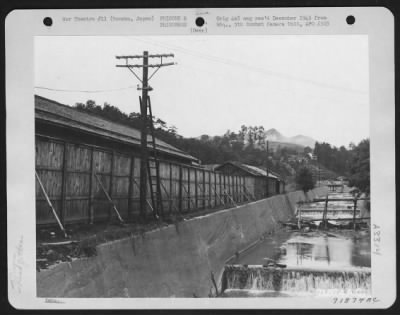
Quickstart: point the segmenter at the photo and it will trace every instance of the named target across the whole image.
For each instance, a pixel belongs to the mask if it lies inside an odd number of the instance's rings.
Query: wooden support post
[[[151,203],[150,203],[149,199],[146,199],[146,203],[149,207],[151,210],[153,214],[154,212],[154,210]],[[140,190],[140,186],[134,178],[133,179],[133,184],[134,182],[137,187],[139,191]]]
[[[172,173],[173,175],[172,168],[172,163],[169,163],[170,170],[169,183],[169,194],[170,198],[169,203],[169,212],[171,215],[173,203],[172,196],[175,196],[175,194],[173,194],[173,188]]]
[[[182,193],[183,185],[182,178],[183,180],[182,167],[183,166],[179,166],[179,177],[178,190],[179,188],[178,195],[178,207],[180,214],[182,211],[183,205],[183,197]]]
[[[232,197],[228,192],[224,191],[227,196],[231,202],[235,207],[239,207],[238,206],[232,198]]]
[[[236,181],[237,179],[235,174],[232,178],[232,194],[233,200],[235,200],[236,203],[237,201],[237,190]]]
[[[206,187],[205,182],[206,184],[205,175],[206,177],[205,173],[206,174],[205,170],[201,171],[203,172],[203,180],[202,185],[203,195],[203,199],[202,208],[205,209],[206,209]]]
[[[244,199],[245,196],[246,198],[245,185],[245,178],[243,177],[242,176],[241,181],[240,188],[242,192],[241,197],[242,202],[246,201]]]
[[[219,195],[223,194],[222,193],[222,188],[221,190],[222,186],[222,175],[221,174],[217,175],[219,176],[219,188],[218,192],[219,190]]]
[[[214,207],[218,206],[217,205],[217,190],[216,192],[217,188],[217,174],[216,172],[212,173],[214,174]]]
[[[236,201],[235,200],[235,188],[234,181],[235,177],[233,174],[230,179],[230,195],[232,196],[232,200]]]
[[[225,204],[222,197],[221,198],[220,193],[219,195],[215,189],[215,194],[219,199],[222,205],[225,206]]]
[[[107,192],[101,181],[97,175],[96,173],[95,176],[100,186],[109,202],[110,202],[111,206],[111,207],[115,212],[120,222],[122,223],[124,222],[118,211],[116,206],[111,198],[111,197]]]
[[[228,191],[229,193],[229,175],[226,175],[224,179],[225,179],[224,186],[224,194],[226,197],[226,202],[229,202],[228,193],[229,195]]]
[[[242,176],[239,176],[239,181],[238,185],[239,193],[239,201],[241,202],[245,201],[243,199],[243,195],[242,180],[243,179]]]
[[[237,185],[238,193],[238,198],[239,202],[242,202],[242,197],[241,182],[241,178],[242,180],[241,176],[238,176],[238,181]]]
[[[323,214],[323,220],[322,222],[325,230],[327,227],[327,219],[328,203],[328,193],[326,196],[324,211]]]
[[[110,178],[109,190],[108,194],[111,199],[112,197],[113,184],[114,166],[115,152],[114,150],[112,151],[111,160]],[[112,212],[112,208],[111,205],[108,211],[108,220],[111,220]]]
[[[244,201],[245,197],[245,193],[244,189],[245,181],[244,177],[242,177],[240,183],[241,199],[243,203],[245,200]]]
[[[224,173],[223,178],[223,188],[224,204],[228,203],[227,202],[226,189],[226,176]]]
[[[234,181],[235,177],[233,174],[230,178],[230,194],[232,198],[232,200],[236,201],[235,200],[235,188]]]
[[[193,206],[193,210],[195,207],[195,201],[194,203],[193,198],[188,198],[189,202],[191,202]],[[188,190],[186,188],[184,184],[183,187],[184,191],[188,194]]]
[[[254,194],[253,196],[247,188],[246,183],[247,182],[245,177],[243,183],[243,188],[244,194],[248,201],[250,201],[255,200]]]
[[[198,203],[198,182],[197,169],[193,170],[195,171],[195,208],[197,209],[199,208]]]
[[[247,193],[244,182],[242,187],[241,187],[243,192],[243,196],[242,197],[245,197],[247,201],[251,201],[250,198]],[[244,198],[243,199],[243,201],[245,201]]]
[[[187,168],[188,178],[187,200],[188,200],[187,206],[187,208],[188,206],[187,211],[190,212],[190,203],[192,202],[191,195],[191,190],[190,173],[190,168]]]
[[[235,176],[235,184],[236,200],[238,202],[240,202],[239,193],[239,187],[238,183],[239,179],[238,176]]]
[[[233,179],[233,199],[236,201],[234,202],[238,202],[237,187],[237,176],[234,176]]]
[[[241,192],[240,183],[241,177],[239,176],[237,176],[236,184],[237,198],[238,203],[242,202],[241,201]]]
[[[211,182],[211,173],[210,171],[206,172],[208,173],[208,198],[209,202],[208,206],[211,210],[212,206],[212,199]]]
[[[233,175],[230,175],[228,178],[228,193],[230,197],[231,195],[231,200],[233,200],[233,184],[232,186],[233,180]]]
[[[247,196],[248,193],[246,189],[246,179],[247,178],[243,177],[242,184],[243,193],[243,197],[245,197],[246,197],[247,200]],[[244,198],[243,199],[244,202]],[[250,198],[251,200],[251,197]]]
[[[224,203],[224,207],[226,204],[226,197],[224,193],[225,181],[225,176],[223,173],[221,176],[220,194],[223,198]]]
[[[233,196],[232,191],[232,180],[233,176],[232,175],[228,175],[227,180],[227,194],[230,201],[231,199],[231,203],[233,199],[232,196]]]
[[[160,184],[162,189],[163,189],[168,199],[168,200],[172,200],[171,197],[172,197],[168,192],[166,188],[162,182]],[[175,206],[175,210],[179,211],[178,208],[177,210]]]
[[[222,196],[221,202],[224,206],[225,208],[225,199],[224,194],[222,190],[222,188],[224,184],[224,176],[223,174],[219,174],[219,190],[218,192],[220,196]],[[223,199],[223,203],[222,201]]]
[[[165,215],[164,210],[164,201],[161,186],[163,186],[163,182],[162,182],[165,177],[162,177],[161,173],[162,165],[166,165],[168,164],[164,164],[159,161],[158,162],[159,177],[160,185],[160,200],[161,206],[159,207],[161,211],[158,214],[159,216],[160,214],[163,219]]]
[[[357,202],[357,198],[354,199],[354,203],[353,218],[353,230],[357,229],[356,228],[356,223],[355,225],[356,219],[356,214]]]
[[[247,197],[250,196],[250,199],[252,195],[247,188],[246,184],[248,183],[247,178],[248,177],[244,177],[243,188],[243,190],[247,199],[248,199],[249,202],[251,200]]]
[[[95,164],[94,157],[94,148],[92,148],[91,151],[91,156],[90,171],[89,190],[89,224],[93,224],[94,222],[94,186],[95,188],[94,181]]]
[[[130,171],[129,179],[128,198],[128,220],[129,222],[132,218],[133,206],[132,207],[133,189],[134,171],[134,156],[131,156]]]
[[[232,198],[236,203],[235,194],[235,177],[233,174],[231,177],[231,194]]]
[[[69,237],[68,236],[61,221],[60,220],[56,212],[44,187],[36,170],[35,169],[35,174],[40,186],[48,204],[49,205],[56,220],[60,228],[64,234],[65,238]]]
[[[62,177],[61,198],[60,216],[60,220],[62,224],[65,224],[66,210],[66,199],[67,179],[67,144],[68,143],[64,142],[63,159]]]

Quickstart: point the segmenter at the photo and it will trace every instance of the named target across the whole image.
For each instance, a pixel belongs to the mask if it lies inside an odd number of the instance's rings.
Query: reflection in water
[[[368,232],[364,231],[355,233],[351,231],[330,233],[332,232],[318,232],[303,233],[297,232],[281,232],[266,240],[242,255],[229,262],[224,272],[224,296],[262,296],[309,295],[336,295],[341,293],[355,295],[369,295],[371,290],[370,255],[370,237]],[[276,268],[266,266],[272,260],[280,264],[284,268]]]
[[[258,245],[247,252],[241,257],[237,257],[228,263],[233,264],[261,265],[266,264],[270,259],[290,267],[300,267],[320,269],[346,269],[354,267],[370,267],[370,237],[368,232],[360,232],[355,236],[348,236],[344,234],[338,234],[319,232],[302,233],[298,232],[283,232],[274,236],[274,240],[268,239]]]
[[[303,266],[315,268],[321,267],[344,268],[354,266],[352,259],[353,255],[356,257],[360,255],[358,246],[355,246],[354,242],[350,239],[335,237],[320,236],[314,237],[306,237],[299,235],[288,240],[284,245],[286,248],[286,254],[284,254],[280,257],[279,262],[285,264],[289,267],[294,266]],[[355,261],[356,264],[362,264],[358,266],[363,266],[363,261]]]

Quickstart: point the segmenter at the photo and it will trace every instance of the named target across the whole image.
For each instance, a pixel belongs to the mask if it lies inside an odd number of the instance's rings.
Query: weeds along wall
[[[43,137],[36,137],[36,170],[53,205],[63,223],[84,222],[82,223],[105,221],[109,220],[115,215],[107,198],[99,183],[98,178],[112,199],[121,215],[126,220],[131,220],[139,216],[140,194],[140,157],[105,147],[79,144]],[[227,175],[193,166],[171,162],[161,161],[160,166],[163,206],[165,215],[177,212],[184,214],[207,209],[230,207],[235,203],[241,203],[263,198],[264,194],[256,191],[255,177]],[[36,220],[38,225],[44,225],[56,223],[38,182],[36,180]],[[149,206],[146,211],[150,214],[151,210]]]

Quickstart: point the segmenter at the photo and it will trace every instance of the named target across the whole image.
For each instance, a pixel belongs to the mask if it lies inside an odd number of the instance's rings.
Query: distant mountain
[[[271,141],[289,143],[295,144],[306,147],[307,146],[313,148],[315,145],[316,140],[310,137],[302,135],[297,135],[293,137],[287,137],[283,135],[277,130],[275,128],[271,128],[265,132],[266,138]]]
[[[310,137],[301,135],[297,135],[288,139],[288,142],[304,146],[308,146],[312,148],[314,148],[316,140]]]
[[[279,146],[282,147],[288,147],[296,150],[300,152],[307,146],[314,148],[316,140],[310,137],[302,135],[298,135],[291,137],[287,137],[274,128],[272,128],[266,131],[262,131],[263,138],[269,140],[270,148],[273,150]],[[196,139],[205,141],[212,140],[216,137],[213,136],[203,135],[202,136],[196,137]],[[260,147],[265,147],[265,144],[254,144]],[[246,136],[244,140],[246,145],[248,142],[248,137]]]

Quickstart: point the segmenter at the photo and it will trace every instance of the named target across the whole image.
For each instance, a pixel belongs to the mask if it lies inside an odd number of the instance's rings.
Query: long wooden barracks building
[[[112,199],[122,217],[128,221],[139,215],[140,149],[141,132],[137,129],[122,125],[83,111],[36,95],[35,100],[36,172],[60,219],[63,224],[79,222],[90,223],[110,220],[114,214],[106,194]],[[163,208],[170,212],[177,211],[184,213],[197,210],[231,206],[235,204],[262,198],[255,190],[257,186],[255,174],[230,174],[207,170],[199,165],[200,160],[156,138],[157,155],[160,160],[160,175],[163,188]],[[37,182],[36,189],[36,216],[37,224],[44,225],[57,223],[50,209],[42,189]]]
[[[283,193],[285,189],[285,182],[281,179],[279,175],[269,170],[264,169],[250,165],[245,164],[235,161],[229,161],[225,163],[214,168],[215,170],[231,175],[250,176],[254,177],[254,186],[253,190],[255,195],[257,199],[263,198],[278,194]]]

